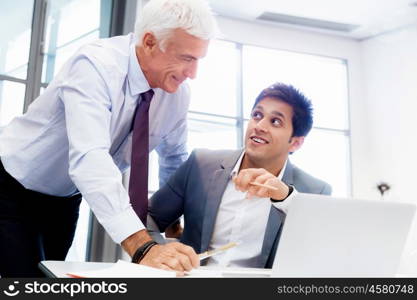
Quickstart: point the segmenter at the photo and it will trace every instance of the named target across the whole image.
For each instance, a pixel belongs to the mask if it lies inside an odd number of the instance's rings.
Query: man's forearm
[[[126,252],[131,256],[133,256],[133,255],[137,249],[145,243],[151,240],[153,240],[152,239],[145,229],[143,229],[131,235],[123,241],[122,240],[121,245]]]

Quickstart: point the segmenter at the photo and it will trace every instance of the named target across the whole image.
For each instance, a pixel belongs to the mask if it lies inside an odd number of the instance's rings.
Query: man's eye
[[[275,126],[280,126],[282,124],[280,120],[278,119],[274,119],[270,122]]]
[[[260,112],[256,112],[256,111],[252,113],[252,118],[257,119],[258,119],[262,118],[262,114]]]

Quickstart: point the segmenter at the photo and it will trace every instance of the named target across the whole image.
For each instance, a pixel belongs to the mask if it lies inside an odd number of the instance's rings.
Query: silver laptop
[[[395,277],[402,253],[415,212],[415,205],[381,200],[377,201],[337,198],[322,195],[298,194],[293,200],[288,210],[271,274],[272,277]]]

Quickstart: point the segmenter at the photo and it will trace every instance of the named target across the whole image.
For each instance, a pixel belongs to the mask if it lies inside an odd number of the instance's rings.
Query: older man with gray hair
[[[0,277],[26,277],[41,276],[36,266],[40,260],[64,260],[74,236],[81,197],[85,199],[100,222],[115,242],[120,244],[136,263],[183,272],[199,265],[198,257],[192,248],[179,243],[159,245],[152,240],[145,229],[147,206],[148,154],[154,148],[159,155],[160,181],[165,182],[168,177],[186,158],[186,116],[190,99],[189,88],[184,82],[187,78],[195,78],[199,59],[205,56],[209,41],[216,32],[216,24],[207,3],[201,0],[150,0],[136,23],[136,33],[100,40],[84,46],[71,57],[41,96],[35,100],[24,115],[14,119],[0,134]],[[129,190],[122,185],[122,173],[131,165]]]

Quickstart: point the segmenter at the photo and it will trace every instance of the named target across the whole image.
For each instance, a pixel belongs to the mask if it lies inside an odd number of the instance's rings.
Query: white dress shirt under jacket
[[[269,198],[264,198],[254,197],[246,199],[246,194],[237,190],[232,180],[230,180],[223,195],[219,208],[215,224],[212,238],[209,245],[209,250],[216,249],[231,242],[238,242],[237,246],[226,251],[208,258],[206,265],[226,267],[256,267],[257,258],[261,253],[262,246],[270,210],[272,205],[286,213],[289,204],[298,191],[294,189],[290,196],[281,202],[271,202]],[[232,174],[238,172],[243,158],[244,151],[233,169]],[[285,164],[277,178],[281,180],[285,171],[287,163]]]
[[[82,47],[64,66],[47,88],[30,106],[26,114],[16,118],[0,132],[0,156],[5,169],[27,189],[55,196],[68,196],[81,192],[100,222],[105,228],[115,242],[119,243],[133,233],[144,228],[141,222],[131,207],[127,190],[122,186],[122,172],[130,166],[131,150],[132,122],[136,106],[140,103],[139,94],[150,89],[136,57],[133,33],[129,35],[100,40]],[[151,103],[149,115],[149,150],[157,149],[160,159],[160,178],[162,182],[187,158],[186,143],[186,116],[189,104],[189,87],[184,83],[176,93],[170,94],[155,88],[155,95]]]

